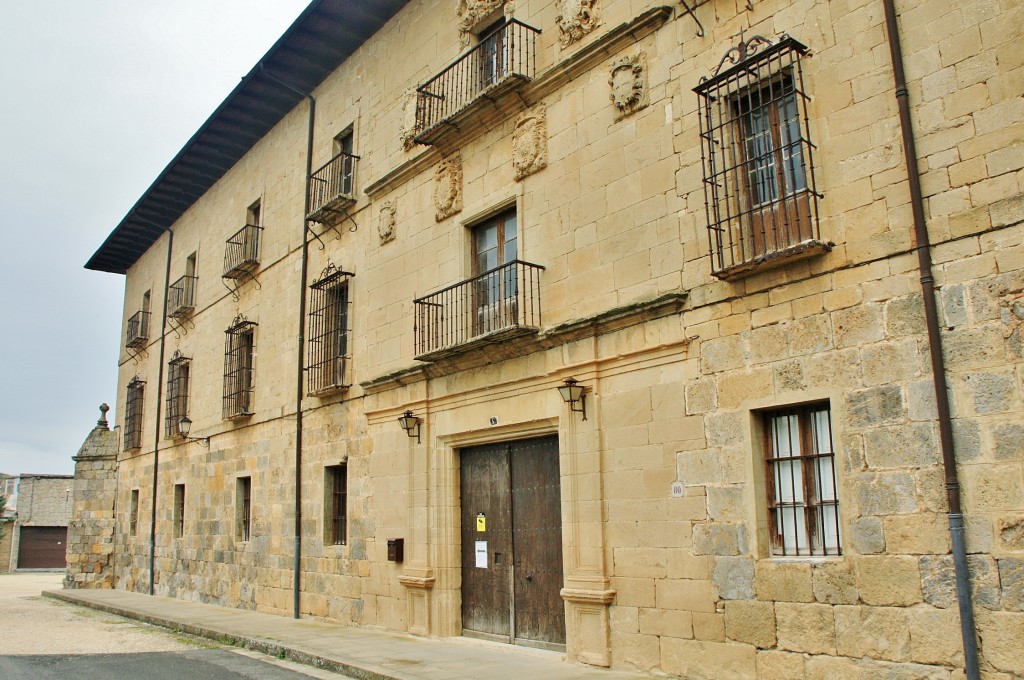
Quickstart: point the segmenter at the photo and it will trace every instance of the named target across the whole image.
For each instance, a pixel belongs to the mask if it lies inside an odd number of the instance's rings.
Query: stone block
[[[855,604],[859,597],[856,586],[856,580],[854,571],[849,560],[844,560],[814,564],[812,572],[812,584],[815,600],[820,603],[837,605],[844,604]]]
[[[805,666],[804,680],[863,680],[864,676],[861,665],[851,659],[836,657],[823,656],[806,659]]]
[[[1009,370],[1001,372],[977,372],[968,374],[964,378],[964,382],[973,402],[974,412],[978,414],[994,414],[1020,410],[1020,400],[1015,373]]]
[[[863,348],[861,366],[864,385],[874,385],[906,381],[921,374],[921,363],[916,340],[911,338],[877,343]]]
[[[911,335],[921,335],[926,333],[926,327],[923,300],[921,293],[917,293],[910,295],[893,299],[885,304],[885,324],[886,334],[892,337],[897,337]]]
[[[852,606],[836,606],[835,611],[837,650],[838,654],[857,658],[866,657],[894,661],[910,661],[911,649],[908,610],[900,608]]]
[[[757,676],[760,680],[804,680],[805,676],[804,669],[804,656],[797,653],[774,651],[758,651],[756,658]]]
[[[774,380],[773,371],[767,367],[743,372],[732,372],[719,378],[717,391],[719,407],[725,409],[736,408],[747,399],[760,399],[773,394]]]
[[[752,680],[756,677],[755,646],[737,643],[684,640],[673,638],[661,638],[661,667],[664,672],[686,678],[715,678],[715,680]]]
[[[919,514],[890,516],[884,519],[885,545],[890,553],[907,555],[920,554],[946,554],[950,548],[948,525],[945,515],[934,513],[917,513]]]
[[[768,325],[743,333],[743,338],[746,342],[748,356],[752,364],[757,364],[777,361],[787,357],[787,331],[781,324]]]
[[[673,637],[680,638],[693,638],[693,615],[690,611],[651,609],[640,609],[638,613],[638,627],[641,634]]]
[[[830,316],[826,314],[819,314],[794,320],[790,325],[789,334],[789,351],[794,356],[798,356],[826,351],[832,348],[833,344],[831,322]]]
[[[1010,612],[993,612],[983,632],[984,652],[985,660],[998,670],[1017,674],[1017,676],[1024,675],[1024,654],[1022,650],[1021,640],[1024,640],[1024,613]]]
[[[709,447],[727,446],[741,444],[744,440],[744,428],[749,429],[750,425],[748,416],[744,413],[737,411],[719,412],[706,416],[705,426],[707,435],[707,442]]]
[[[1002,609],[1011,611],[1024,612],[1024,559],[1016,558],[999,558],[997,560]]]
[[[686,413],[690,415],[706,413],[717,408],[717,385],[715,380],[706,378],[692,381],[686,387],[685,393]]]
[[[724,616],[718,613],[696,612],[692,614],[693,618],[693,637],[698,640],[703,640],[719,642],[723,642],[726,640],[724,623]]]
[[[940,324],[945,327],[950,328],[968,323],[967,307],[964,284],[953,284],[942,288],[940,295],[940,309],[941,315]]]
[[[783,650],[819,654],[835,655],[835,624],[832,605],[777,602],[775,607],[778,647]]]
[[[1000,518],[998,525],[998,534],[1000,547],[1004,550],[1016,552],[1024,552],[1024,517],[1020,516],[1008,516]]]
[[[612,638],[613,664],[631,666],[643,671],[650,671],[660,666],[660,640],[659,636],[615,632],[613,627]]]
[[[963,665],[963,655],[962,640],[958,612],[953,610],[923,609],[909,609],[912,660],[919,663],[954,666]]]
[[[692,542],[694,554],[699,555],[737,555],[748,552],[746,525],[728,523],[715,522],[694,525]]]
[[[716,611],[714,593],[710,581],[705,581],[678,579],[663,579],[655,582],[656,598],[656,607],[662,609],[711,613]]]
[[[699,450],[697,451],[685,451],[677,454],[677,470],[678,478],[685,486],[702,486],[722,482],[722,474],[720,457],[708,450]]]
[[[815,602],[813,593],[811,567],[810,563],[801,563],[781,562],[770,560],[759,560],[756,566],[755,577],[755,588],[759,600],[782,602]]]
[[[878,517],[860,517],[853,522],[851,528],[851,543],[856,552],[862,554],[877,554],[885,551],[885,544],[882,519]]]
[[[865,433],[865,457],[868,464],[872,469],[889,469],[907,467],[916,468],[937,464],[940,459],[934,439],[934,425],[930,423],[913,423],[909,424],[872,429]]]
[[[858,507],[862,515],[879,515],[906,514],[918,511],[919,504],[916,498],[917,490],[915,475],[909,472],[862,473],[851,476],[850,485],[856,490]]]
[[[776,643],[774,603],[747,600],[727,602],[725,606],[724,621],[726,635],[729,640],[751,644],[762,649],[774,647]]]
[[[755,596],[754,581],[755,568],[753,559],[748,557],[720,556],[714,558],[714,567],[712,573],[712,579],[720,600],[742,600],[751,599]]]
[[[882,340],[884,336],[883,316],[881,308],[876,305],[864,305],[835,311],[831,313],[835,344],[837,348],[855,347]]]
[[[846,393],[846,425],[853,428],[863,428],[874,427],[899,421],[904,417],[903,409],[904,405],[902,392],[899,386],[893,385],[888,385],[862,390],[857,390]]]
[[[777,364],[774,368],[775,389],[777,393],[790,392],[798,392],[806,390],[808,387],[802,362],[798,359]]]
[[[716,521],[733,521],[745,519],[747,511],[744,501],[744,487],[736,485],[728,486],[708,486],[706,490],[708,513],[709,518]]]
[[[1012,422],[1010,423],[996,423],[989,426],[989,430],[992,442],[992,452],[995,459],[1000,460],[1012,461],[1024,459],[1024,424]]]
[[[741,368],[744,363],[743,343],[740,337],[736,336],[729,336],[700,343],[701,369],[704,374],[711,374]]]
[[[870,605],[889,606],[909,606],[922,601],[920,574],[917,559],[909,556],[890,556],[860,556],[855,558],[855,569],[858,589],[863,602]]]
[[[965,479],[967,490],[975,508],[982,510],[1015,510],[1020,508],[1022,500],[1022,495],[1021,491],[1024,487],[1020,466],[1013,464],[997,464],[976,470],[973,479],[969,477]]]

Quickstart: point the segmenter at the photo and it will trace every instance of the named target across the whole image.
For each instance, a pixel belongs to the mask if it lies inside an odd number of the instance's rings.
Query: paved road
[[[66,680],[70,678],[118,680],[307,680],[312,677],[324,680],[344,680],[344,676],[273,658],[254,652],[222,646],[136,623],[120,617],[40,597],[41,590],[59,589],[63,574],[43,573],[0,574],[0,678],[7,680]]]

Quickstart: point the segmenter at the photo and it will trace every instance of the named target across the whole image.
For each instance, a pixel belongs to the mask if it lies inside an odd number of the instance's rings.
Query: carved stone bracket
[[[397,201],[384,201],[381,206],[379,212],[378,232],[381,246],[395,240],[396,215],[397,205]]]
[[[645,55],[641,53],[635,56],[619,59],[611,65],[609,83],[611,90],[610,97],[614,105],[614,118],[618,121],[646,107],[649,103],[649,97],[645,59]]]
[[[584,604],[603,605],[610,605],[614,600],[617,591],[611,589],[605,590],[590,590],[570,588],[563,588],[560,592],[561,597],[566,601]]]
[[[501,8],[507,17],[513,3],[509,0],[459,0],[457,10],[458,26],[461,42],[464,47],[468,45],[474,32],[479,29],[480,24]]]
[[[558,26],[560,44],[564,47],[580,40],[600,25],[600,8],[598,0],[557,0],[556,5],[556,22]]]
[[[462,192],[463,176],[461,154],[455,154],[442,160],[435,168],[435,187],[434,192],[435,218],[438,223],[462,211]]]
[[[515,179],[519,181],[547,166],[547,140],[546,107],[542,104],[521,114],[515,124],[513,132],[513,163]]]

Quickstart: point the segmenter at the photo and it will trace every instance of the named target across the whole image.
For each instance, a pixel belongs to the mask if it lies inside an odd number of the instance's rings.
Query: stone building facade
[[[1024,7],[1018,0],[790,0],[663,2],[628,0],[438,0],[412,3],[326,0],[311,5],[125,217],[87,266],[127,274],[117,409],[120,427],[111,578],[115,588],[436,636],[467,635],[564,650],[570,661],[688,678],[956,678],[973,673],[972,639],[987,679],[1024,676],[1024,223],[1024,65],[1019,48]],[[961,504],[974,631],[962,631],[949,525],[950,497]],[[949,401],[936,399],[936,365]]]

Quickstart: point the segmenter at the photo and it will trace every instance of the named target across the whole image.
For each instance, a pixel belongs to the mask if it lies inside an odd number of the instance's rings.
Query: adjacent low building
[[[7,547],[0,558],[5,560],[6,571],[30,569],[64,569],[66,565],[67,531],[71,513],[71,494],[73,477],[69,475],[24,474],[17,478],[16,503],[8,509],[13,511],[12,521],[4,523],[2,531],[10,536],[4,536],[2,545]]]
[[[112,232],[86,266],[126,275],[116,463],[89,452],[113,516],[106,557],[90,568],[114,588],[433,636],[465,636],[565,651],[568,661],[683,677],[752,678],[1024,676],[1024,119],[1021,3],[1010,0],[792,0],[651,2],[634,0],[316,0],[246,76]]]

